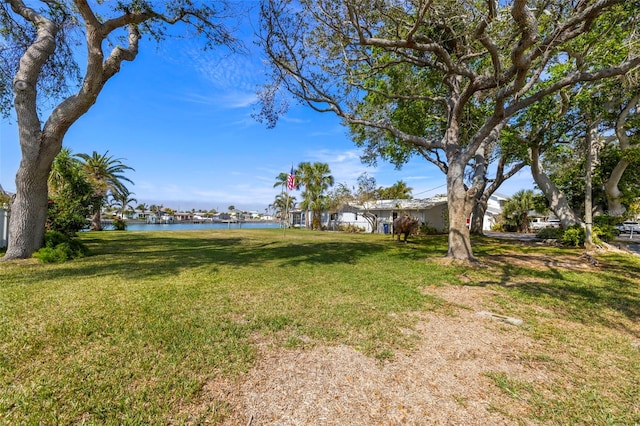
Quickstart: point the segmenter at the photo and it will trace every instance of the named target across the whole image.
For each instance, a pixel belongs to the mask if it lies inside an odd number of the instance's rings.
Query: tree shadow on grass
[[[213,274],[222,267],[243,268],[268,264],[277,267],[294,267],[304,264],[308,265],[355,264],[358,259],[364,256],[369,256],[386,249],[385,245],[377,242],[355,241],[310,241],[253,239],[249,237],[209,236],[179,234],[174,236],[168,234],[161,236],[151,236],[140,233],[121,234],[117,237],[97,238],[84,237],[83,241],[91,249],[91,254],[88,258],[79,260],[52,270],[42,270],[42,278],[49,278],[83,276],[120,276],[129,279],[139,279],[157,276],[171,276],[188,269],[203,269]]]
[[[630,329],[627,324],[616,319],[610,314],[610,310],[615,310],[636,324],[640,317],[640,270],[627,258],[609,258],[595,266],[577,256],[566,256],[512,255],[500,256],[485,255],[484,260],[491,266],[493,280],[481,280],[470,285],[484,286],[489,285],[497,285],[509,290],[516,298],[524,303],[535,301],[542,306],[550,306],[560,315],[588,324],[598,323],[614,329],[619,329],[636,336],[640,337],[638,329]]]

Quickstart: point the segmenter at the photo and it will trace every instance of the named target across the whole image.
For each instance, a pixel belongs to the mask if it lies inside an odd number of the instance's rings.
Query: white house
[[[351,225],[363,228],[365,232],[372,232],[372,226],[375,226],[374,233],[388,233],[392,232],[391,224],[395,218],[405,214],[417,219],[421,225],[429,226],[439,232],[445,232],[448,228],[447,202],[446,197],[434,197],[427,199],[408,199],[386,200],[377,200],[358,205],[347,205],[339,211],[330,215],[324,214],[322,223],[329,229],[338,229],[342,226]]]
[[[359,205],[353,204],[347,204],[338,211],[333,213],[323,212],[321,222],[323,227],[330,230],[338,230],[342,227],[350,225],[361,228],[366,232],[372,232],[372,225],[375,233],[388,233],[392,232],[391,224],[396,217],[406,214],[418,220],[420,224],[431,228],[438,232],[448,232],[448,213],[446,196],[439,196],[426,199],[412,199],[376,200]],[[493,194],[488,201],[483,224],[483,230],[491,230],[498,220],[498,216],[502,213],[502,207],[508,197],[498,194]],[[290,223],[296,227],[305,227],[306,213],[299,209],[294,209],[290,214]]]
[[[8,208],[0,205],[0,248],[6,248],[8,243],[9,219],[9,213]]]
[[[5,204],[0,203],[0,248],[5,248],[8,244],[9,222],[9,206]],[[0,184],[0,195],[5,196],[3,197],[11,198],[12,194],[4,190]]]
[[[500,194],[494,193],[490,197],[487,203],[487,210],[486,210],[483,222],[483,230],[486,231],[491,230],[498,220],[498,216],[502,214],[502,208],[504,204],[509,198],[509,197]]]

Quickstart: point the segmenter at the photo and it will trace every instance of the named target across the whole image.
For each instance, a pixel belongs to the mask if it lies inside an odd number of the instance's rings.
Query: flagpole
[[[291,166],[290,172],[287,177],[286,185],[287,189],[287,195],[285,201],[285,225],[283,229],[283,238],[285,235],[285,230],[289,223],[289,212],[290,190],[295,189],[295,174],[294,176],[293,162]]]
[[[285,216],[283,226],[283,239],[286,235],[286,229],[288,221],[288,199],[289,195],[288,192],[288,188],[287,190],[287,194],[285,200]],[[284,193],[284,188],[286,185],[286,183],[284,183],[283,186],[283,195]]]

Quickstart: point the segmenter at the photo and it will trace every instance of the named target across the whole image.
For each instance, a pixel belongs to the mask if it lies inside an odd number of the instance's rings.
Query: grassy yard
[[[552,386],[541,387],[497,372],[488,374],[497,392],[508,396],[510,404],[527,406],[527,417],[520,421],[559,424],[640,424],[640,258],[620,253],[601,254],[598,267],[572,267],[556,260],[564,257],[579,263],[580,251],[481,238],[473,241],[482,268],[467,268],[436,261],[446,253],[446,237],[424,237],[407,244],[395,244],[388,236],[288,231],[285,237],[280,230],[227,230],[195,232],[107,232],[82,234],[91,256],[63,264],[41,264],[34,260],[0,263],[0,424],[178,424],[186,421],[179,409],[199,399],[204,384],[217,377],[236,379],[251,369],[257,358],[256,337],[274,346],[304,350],[319,345],[345,344],[383,363],[391,361],[398,352],[411,352],[417,336],[402,330],[411,329],[419,319],[418,313],[449,315],[452,305],[423,291],[426,286],[481,286],[495,289],[490,305],[506,315],[527,319],[523,331],[540,344],[527,358],[563,378]],[[201,415],[207,422],[221,421],[232,408],[222,398]],[[547,266],[529,260],[535,253],[552,260]],[[493,409],[510,414],[509,404]]]

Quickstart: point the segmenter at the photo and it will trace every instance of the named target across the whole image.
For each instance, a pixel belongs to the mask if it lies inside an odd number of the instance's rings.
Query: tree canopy
[[[227,1],[207,2],[193,2],[189,0],[157,1],[137,0],[110,2],[89,2],[85,0],[44,0],[25,3],[21,0],[2,0],[0,4],[0,27],[2,31],[2,48],[0,52],[0,112],[6,116],[12,106],[16,113],[22,157],[16,177],[16,197],[12,204],[8,249],[3,259],[28,257],[42,245],[47,207],[47,181],[52,163],[62,146],[63,139],[68,130],[97,100],[106,83],[121,70],[122,62],[135,60],[146,38],[161,42],[172,35],[201,37],[205,49],[223,45],[237,51],[240,46],[229,30],[230,9]],[[86,57],[81,66],[76,59],[80,56]],[[185,30],[181,35],[176,29],[179,25]]]
[[[512,119],[562,90],[632,72],[639,66],[636,1],[609,0],[587,1],[552,0],[499,2],[433,0],[395,1],[307,0],[262,0],[261,38],[272,66],[272,82],[262,94],[264,117],[273,126],[282,108],[278,95],[280,89],[317,111],[335,113],[349,125],[355,140],[368,154],[401,164],[412,155],[421,155],[446,168],[450,231],[448,256],[459,260],[474,260],[466,220],[488,182],[485,164],[492,145],[502,150],[502,131]],[[606,60],[596,60],[606,48],[617,52]],[[612,36],[621,43],[610,43]]]

